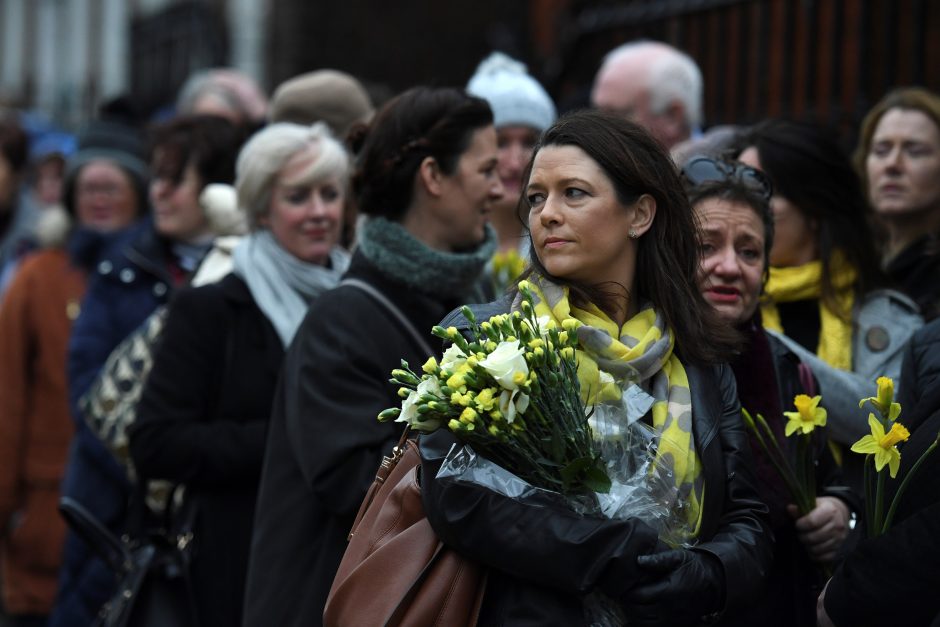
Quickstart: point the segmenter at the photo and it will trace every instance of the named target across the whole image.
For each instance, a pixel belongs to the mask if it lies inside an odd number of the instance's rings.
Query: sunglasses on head
[[[691,184],[696,186],[711,182],[721,182],[732,181],[737,182],[756,192],[769,202],[773,194],[772,186],[766,175],[761,171],[741,163],[723,161],[703,156],[698,156],[690,159],[682,168],[682,174]]]

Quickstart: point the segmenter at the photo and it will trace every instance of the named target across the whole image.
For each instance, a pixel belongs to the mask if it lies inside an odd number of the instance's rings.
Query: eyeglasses
[[[693,185],[699,185],[710,182],[723,182],[732,181],[737,182],[756,192],[769,202],[773,194],[772,185],[766,175],[761,171],[741,163],[735,163],[718,160],[703,156],[698,156],[690,159],[682,168],[682,175]]]

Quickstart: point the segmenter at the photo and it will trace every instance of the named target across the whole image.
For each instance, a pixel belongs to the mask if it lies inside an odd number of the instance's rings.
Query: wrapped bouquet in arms
[[[732,373],[724,363],[737,342],[699,294],[693,280],[700,251],[695,226],[673,162],[661,145],[636,125],[596,110],[568,114],[544,133],[536,147],[524,190],[531,246],[527,276],[510,303],[495,303],[452,314],[437,332],[454,344],[443,359],[394,373],[405,403],[384,415],[432,432],[419,437],[421,499],[428,522],[442,545],[488,568],[479,624],[577,624],[684,625],[712,621],[753,592],[770,559],[764,507],[756,496]]]
[[[435,327],[434,334],[452,343],[439,362],[432,356],[417,374],[405,363],[391,374],[403,399],[402,406],[381,412],[380,420],[395,419],[422,433],[448,428],[464,446],[452,452],[439,473],[440,479],[476,482],[513,498],[524,498],[534,490],[559,494],[577,512],[621,518],[636,517],[651,525],[669,545],[686,542],[696,521],[687,515],[696,497],[693,480],[684,485],[674,479],[689,470],[678,450],[676,433],[682,433],[679,413],[675,431],[655,429],[657,421],[666,424],[671,409],[668,403],[658,403],[637,384],[645,361],[656,360],[656,350],[667,351],[670,340],[651,324],[632,350],[597,328],[567,315],[562,289],[522,280],[511,314],[500,314],[480,323],[468,307],[461,308],[469,326],[466,338],[456,327]],[[642,358],[623,362],[615,355],[605,362],[603,352],[635,352]],[[638,420],[652,408],[653,426]],[[544,293],[557,293],[554,303]],[[598,357],[584,359],[587,350]],[[618,366],[633,363],[627,370]]]

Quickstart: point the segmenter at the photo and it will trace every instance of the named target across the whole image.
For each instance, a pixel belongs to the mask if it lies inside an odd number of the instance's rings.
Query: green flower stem
[[[866,521],[869,535],[872,535],[874,527],[874,516],[873,518],[874,507],[873,498],[874,498],[871,474],[873,462],[873,455],[867,454],[863,466],[863,481],[865,492],[865,503]]]
[[[881,472],[877,472],[877,485],[875,491],[874,525],[870,531],[870,538],[879,535],[883,526],[883,512],[884,492],[885,476],[887,473],[883,468]]]
[[[759,429],[755,428],[754,432],[761,446],[764,450],[767,456],[783,480],[798,506],[805,500],[800,485],[797,481],[793,470],[782,456],[782,452],[779,446],[772,448],[767,444]],[[770,432],[768,436],[772,441],[776,442],[776,440]]]
[[[815,506],[815,488],[811,485],[814,483],[813,478],[813,469],[809,443],[810,434],[798,435],[797,454],[797,461],[796,466],[798,470],[797,480],[802,489],[800,502],[797,503],[798,509],[801,515],[807,514],[813,510]]]
[[[893,521],[894,516],[900,500],[907,488],[910,482],[927,458],[937,447],[940,440],[940,433],[938,433],[938,437],[922,454],[906,474],[893,498],[880,532],[883,533],[889,529]]]

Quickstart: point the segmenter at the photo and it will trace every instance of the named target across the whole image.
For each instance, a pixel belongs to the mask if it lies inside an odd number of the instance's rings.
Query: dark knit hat
[[[324,121],[338,138],[344,138],[352,125],[358,122],[369,122],[373,113],[373,107],[366,90],[356,78],[346,73],[336,70],[325,69],[307,73],[288,80],[277,87],[272,98],[270,108],[270,122],[290,122],[307,126],[319,121]]]
[[[138,207],[142,213],[147,209],[147,191],[150,176],[145,146],[140,133],[134,128],[119,122],[107,120],[97,120],[89,123],[77,133],[77,150],[67,161],[63,190],[63,202],[69,213],[74,213],[74,187],[78,174],[82,167],[93,161],[106,160],[111,161],[128,173],[132,180],[138,197]]]

